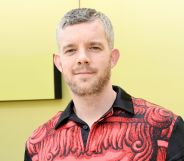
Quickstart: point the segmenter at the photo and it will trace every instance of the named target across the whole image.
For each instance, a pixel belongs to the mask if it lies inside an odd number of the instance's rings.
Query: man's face
[[[73,93],[79,96],[87,96],[97,94],[102,91],[102,90],[109,82],[112,64],[112,51],[109,47],[105,34],[103,26],[100,21],[92,21],[94,22],[83,23],[65,27],[60,33],[60,42],[59,40],[60,50],[59,57],[58,57],[60,65],[60,69],[62,73],[65,80],[71,89]]]

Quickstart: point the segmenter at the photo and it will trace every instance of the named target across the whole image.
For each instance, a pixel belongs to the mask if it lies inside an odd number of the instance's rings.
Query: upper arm
[[[179,116],[176,121],[174,125],[173,131],[171,137],[169,141],[167,153],[166,160],[169,161],[184,161],[184,123],[183,119]]]

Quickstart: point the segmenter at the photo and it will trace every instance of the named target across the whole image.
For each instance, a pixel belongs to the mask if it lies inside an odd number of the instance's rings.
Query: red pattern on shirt
[[[32,158],[32,161],[56,161],[67,160],[65,161],[79,160],[98,161],[96,160],[107,161],[148,161],[154,158],[158,161],[165,161],[169,138],[170,138],[176,118],[174,114],[167,110],[158,106],[145,101],[146,100],[132,98],[133,100],[135,116],[133,117],[124,117],[121,115],[127,113],[121,110],[116,110],[111,115],[107,115],[97,123],[93,125],[89,134],[86,147],[84,147],[80,128],[74,121],[70,121],[60,127],[56,131],[54,128],[61,113],[58,113],[56,116],[33,132],[32,136],[28,139],[27,144],[28,151]]]

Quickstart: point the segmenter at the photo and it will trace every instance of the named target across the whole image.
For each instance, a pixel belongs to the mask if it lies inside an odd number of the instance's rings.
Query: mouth
[[[96,72],[88,71],[83,71],[74,73],[76,75],[91,75],[95,73]]]
[[[73,75],[80,76],[84,77],[83,76],[85,77],[86,75],[87,77],[90,76],[94,75],[97,71],[96,69],[89,67],[82,67],[74,69],[73,68],[73,73],[72,71]]]

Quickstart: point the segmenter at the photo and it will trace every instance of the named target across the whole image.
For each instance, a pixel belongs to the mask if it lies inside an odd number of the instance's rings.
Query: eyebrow
[[[99,42],[90,42],[89,45],[98,45],[103,47],[103,44]]]
[[[65,46],[64,45],[63,50],[66,50],[68,48],[72,48],[76,46],[73,44],[69,44]]]
[[[95,42],[89,42],[89,45],[93,45],[91,46],[96,45],[103,47],[105,46],[100,42],[93,41]],[[72,48],[76,46],[73,44],[68,44],[62,47],[64,48],[61,49],[65,50],[69,48]]]

